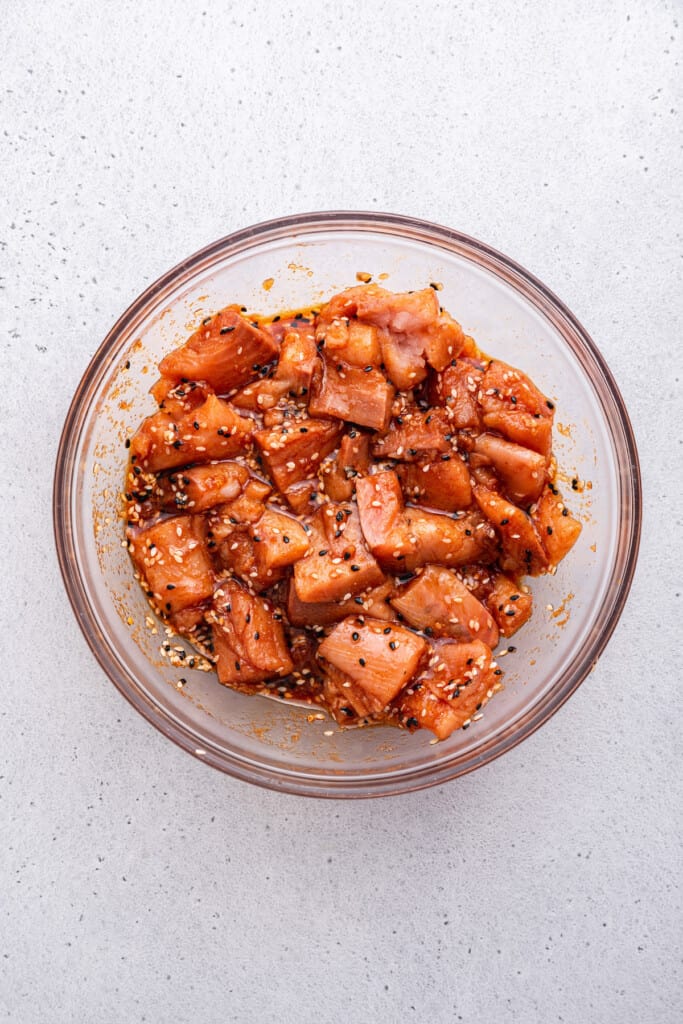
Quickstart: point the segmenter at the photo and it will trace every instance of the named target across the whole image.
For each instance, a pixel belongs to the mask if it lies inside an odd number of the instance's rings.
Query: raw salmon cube
[[[373,713],[381,712],[410,680],[416,671],[423,653],[428,648],[425,640],[408,630],[396,625],[390,626],[384,621],[364,617],[358,618],[350,617],[338,624],[319,646],[318,657],[331,665],[362,690]]]
[[[270,334],[254,326],[233,307],[228,307],[204,322],[185,344],[172,351],[158,364],[162,376],[175,380],[196,380],[208,382],[218,394],[223,394],[244,384],[258,373],[259,369],[277,357],[278,347]]]
[[[236,686],[253,684],[288,675],[294,668],[288,651],[281,615],[269,600],[252,595],[237,581],[229,580],[222,583],[214,596],[213,609],[207,617],[213,628],[213,641],[219,681],[226,685]]]
[[[204,535],[204,524],[198,516],[177,516],[163,521],[129,536],[129,549],[138,572],[146,583],[155,604],[164,615],[169,615],[198,604],[210,597],[213,591],[214,580],[211,560],[207,551]]]

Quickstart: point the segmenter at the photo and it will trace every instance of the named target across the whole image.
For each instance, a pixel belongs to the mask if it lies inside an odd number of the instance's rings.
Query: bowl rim
[[[521,743],[559,710],[593,669],[615,629],[626,602],[637,563],[642,519],[642,489],[639,459],[632,425],[617,383],[592,338],[570,310],[545,284],[515,261],[469,235],[430,221],[398,214],[367,211],[335,210],[296,214],[261,222],[221,237],[175,265],[148,286],[118,318],[94,353],[75,391],[66,416],[56,456],[52,500],[53,528],[59,565],[66,592],[81,631],[101,668],[131,705],[167,737],[194,757],[232,776],[277,791],[306,796],[342,798],[365,798],[406,793],[440,784],[473,771]],[[518,721],[513,731],[506,730],[488,742],[485,749],[470,751],[462,762],[456,759],[435,765],[429,763],[407,771],[352,778],[278,769],[197,747],[197,739],[143,694],[114,658],[89,603],[76,556],[71,487],[77,467],[73,459],[87,415],[91,390],[111,365],[110,354],[123,332],[172,286],[229,253],[243,252],[266,241],[338,230],[349,230],[403,237],[440,247],[470,259],[507,281],[556,326],[575,355],[600,373],[602,388],[592,380],[606,416],[613,445],[626,456],[618,464],[623,520],[611,574],[620,565],[619,586],[608,589],[608,608],[599,631],[593,630],[571,671]],[[575,340],[566,337],[568,327]]]

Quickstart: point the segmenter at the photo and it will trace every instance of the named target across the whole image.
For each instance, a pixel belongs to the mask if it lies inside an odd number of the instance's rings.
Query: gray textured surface
[[[681,127],[680,10],[675,3],[519,3],[362,3],[330,4],[316,17],[302,0],[285,5],[205,3],[4,3],[0,75],[0,320],[4,385],[2,393],[4,683],[0,717],[0,1017],[19,1022],[350,1022],[672,1022],[680,1020],[680,564],[671,568],[672,541],[681,527],[679,489],[681,445]],[[283,797],[233,782],[183,755],[134,714],[102,675],[81,638],[58,577],[50,525],[51,474],[58,436],[71,394],[103,334],[139,291],[175,261],[229,230],[291,211],[344,207],[399,211],[450,224],[505,251],[543,278],[576,312],[603,349],[631,410],[644,464],[645,517],[642,553],[630,603],[606,654],[586,684],[547,726],[505,758],[452,785],[395,800],[344,805]]]

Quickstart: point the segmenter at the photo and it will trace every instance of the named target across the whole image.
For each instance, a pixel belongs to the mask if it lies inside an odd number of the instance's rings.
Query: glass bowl
[[[636,445],[623,401],[601,354],[576,319],[545,286],[511,260],[479,242],[447,228],[401,216],[348,212],[328,212],[288,217],[241,230],[195,253],[149,287],[125,312],[99,347],[77,390],[67,416],[57,458],[54,492],[54,521],[57,550],[67,592],[84,635],[104,671],[133,706],[171,740],[206,763],[239,778],[289,793],[327,797],[368,797],[409,791],[450,780],[492,760],[530,735],[556,711],[590,672],[614,629],[627,596],[636,561],[640,529],[640,481]],[[501,658],[505,687],[486,708],[483,719],[436,745],[427,731],[412,734],[385,726],[341,731],[329,718],[279,700],[244,696],[219,685],[214,674],[189,669],[172,649],[191,650],[164,632],[134,579],[117,512],[127,455],[123,442],[155,405],[148,394],[159,358],[182,340],[203,317],[232,301],[260,314],[309,306],[356,282],[356,272],[368,273],[394,291],[441,283],[440,300],[487,353],[523,368],[557,404],[555,449],[561,471],[560,487],[583,523],[581,538],[554,575],[534,580],[535,616],[511,641],[516,650]]]

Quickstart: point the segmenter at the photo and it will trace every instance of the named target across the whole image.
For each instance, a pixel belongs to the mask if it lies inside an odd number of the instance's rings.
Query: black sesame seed
[[[131,442],[129,438],[128,437],[125,441],[125,447],[126,449],[130,448]]]
[[[353,632],[352,635],[352,640],[354,641],[358,641],[360,637],[358,632]]]
[[[358,659],[360,667],[365,667],[366,663],[364,658],[360,658]]]
[[[354,564],[350,566],[352,572],[356,572],[360,571],[360,566]]]
[[[406,728],[414,728],[419,725],[418,720],[412,716],[407,719],[406,724]]]
[[[235,330],[235,326],[225,326],[220,329],[220,335],[224,335],[231,332]]]
[[[397,643],[393,640],[389,642],[389,646],[391,650],[395,650],[397,646]]]

